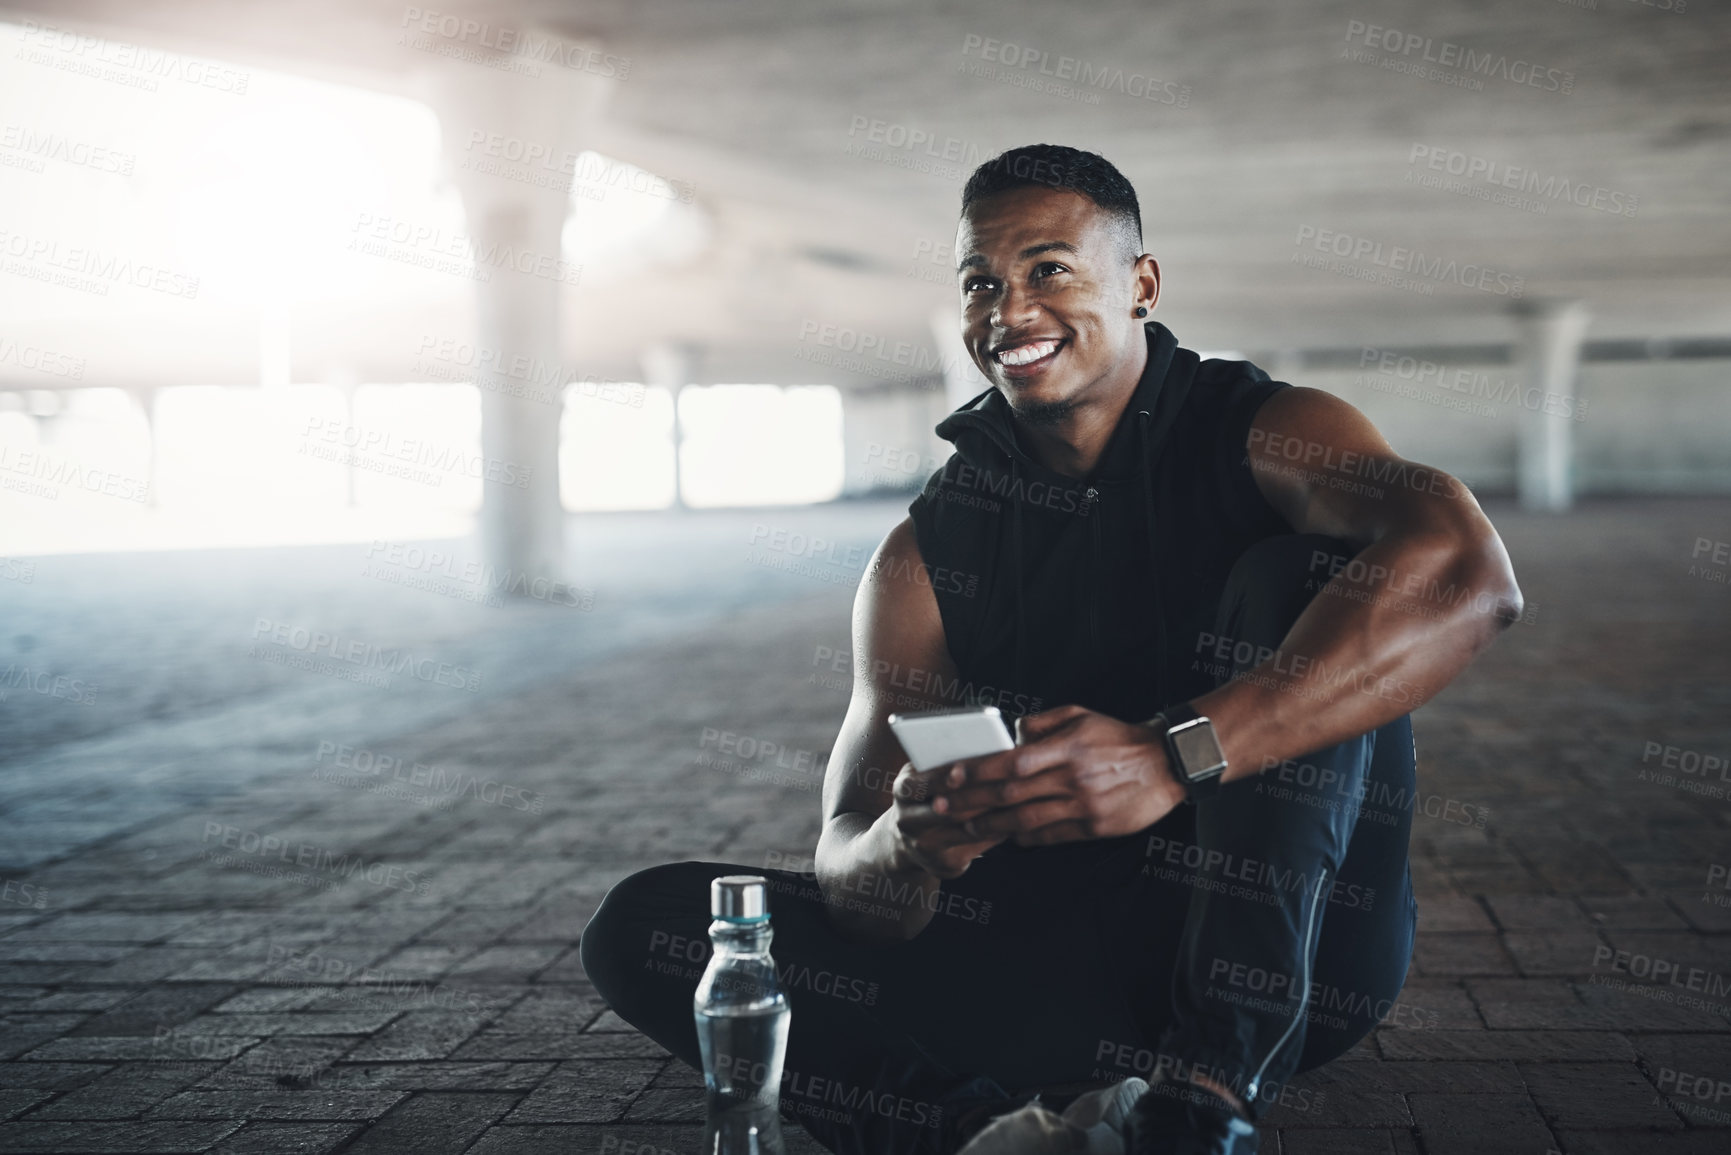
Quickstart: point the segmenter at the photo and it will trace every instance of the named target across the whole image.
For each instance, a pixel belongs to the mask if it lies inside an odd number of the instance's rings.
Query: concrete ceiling
[[[930,319],[954,300],[943,265],[915,258],[951,242],[962,175],[977,159],[1041,139],[1099,150],[1125,170],[1141,193],[1147,244],[1167,273],[1159,315],[1191,346],[1260,352],[1406,343],[1487,345],[1509,339],[1511,295],[1421,275],[1417,292],[1294,263],[1326,231],[1521,281],[1525,296],[1587,298],[1594,338],[1731,337],[1731,5],[1690,2],[1682,13],[1632,0],[1598,0],[1596,9],[1552,0],[1146,4],[761,0],[517,0],[439,8],[500,27],[548,29],[630,59],[629,76],[614,86],[597,149],[692,186],[709,223],[705,240],[667,265],[567,299],[567,344],[574,357],[610,375],[632,375],[645,342],[678,339],[701,347],[703,379],[812,381],[799,334],[813,320],[937,350]],[[419,98],[432,57],[398,44],[410,6],[364,0],[269,3],[240,0],[65,0],[48,11],[0,0],[11,15]],[[1485,200],[1499,188],[1474,177],[1458,193],[1421,186],[1420,177],[1451,178],[1410,160],[1419,146],[1492,162],[1599,192],[1599,209],[1529,191],[1542,213]],[[988,39],[1127,77],[1157,77],[1163,102],[1105,87],[1096,104],[1030,88],[1041,70],[980,60]],[[957,157],[935,173],[850,154],[862,118],[930,137]],[[1345,55],[1366,50],[1404,69],[1443,56],[1448,74],[1473,78],[1451,55],[1469,49],[1492,62],[1479,90],[1426,79]],[[881,384],[871,373],[828,373],[837,383]],[[1401,34],[1367,46],[1369,24]],[[884,149],[904,163],[927,150]],[[1605,211],[1636,199],[1633,216]],[[1519,82],[1536,67],[1540,86]]]

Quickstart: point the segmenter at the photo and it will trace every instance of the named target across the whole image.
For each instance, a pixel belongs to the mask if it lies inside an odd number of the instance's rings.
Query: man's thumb
[[[1068,723],[1082,711],[1077,706],[1063,706],[1036,714],[1020,716],[1017,720],[1017,736],[1018,744],[1024,744],[1038,739]]]

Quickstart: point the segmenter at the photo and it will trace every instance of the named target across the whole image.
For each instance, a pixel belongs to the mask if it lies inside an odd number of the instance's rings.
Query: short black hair
[[[1015,188],[1038,186],[1068,189],[1088,198],[1112,217],[1131,260],[1142,254],[1142,235],[1139,202],[1133,186],[1112,163],[1095,153],[1060,145],[1038,144],[1013,148],[981,164],[968,179],[962,194],[963,214],[976,202]]]

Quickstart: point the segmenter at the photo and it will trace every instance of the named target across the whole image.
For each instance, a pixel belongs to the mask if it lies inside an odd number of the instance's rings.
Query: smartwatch
[[[1173,774],[1184,788],[1187,802],[1194,803],[1213,797],[1219,791],[1222,776],[1228,764],[1209,718],[1200,715],[1187,703],[1178,703],[1165,709],[1151,719],[1148,724],[1164,724],[1164,744]]]

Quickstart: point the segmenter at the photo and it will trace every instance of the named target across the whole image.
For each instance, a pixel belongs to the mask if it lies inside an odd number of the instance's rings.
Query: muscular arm
[[[957,707],[961,703],[907,690],[908,685],[956,685],[957,674],[948,652],[936,599],[925,573],[911,518],[893,528],[875,554],[856,596],[852,625],[854,670],[852,697],[828,764],[823,796],[825,823],[816,852],[816,872],[835,925],[859,939],[896,941],[913,938],[929,923],[942,878],[960,875],[973,857],[1002,838],[965,841],[950,822],[913,797],[932,777],[913,773],[886,719],[892,713]]]
[[[1351,565],[1325,580],[1273,655],[1232,681],[1193,700],[1194,708],[1211,718],[1229,765],[1224,780],[1246,778],[1287,760],[1378,728],[1432,697],[1521,612],[1521,598],[1503,545],[1469,491],[1450,475],[1399,458],[1358,410],[1324,392],[1293,388],[1274,395],[1259,410],[1245,445],[1259,490],[1295,530],[1342,538],[1360,547]],[[1160,737],[1149,727],[1069,704],[1022,720],[1018,748],[968,764],[964,775],[939,786],[932,809],[971,823],[970,829],[1035,845],[1114,836],[1141,830],[1164,817],[1184,797],[1169,768]],[[1223,639],[1230,660],[1234,639]]]
[[[1285,637],[1279,652],[1252,672],[1194,700],[1195,708],[1212,719],[1229,763],[1225,781],[1245,777],[1285,760],[1377,728],[1433,697],[1521,613],[1522,599],[1505,548],[1467,487],[1444,472],[1403,460],[1357,409],[1325,392],[1295,387],[1276,394],[1259,410],[1248,438],[1249,459],[1259,490],[1296,531],[1341,537],[1359,547],[1355,561],[1330,579],[1327,567],[1316,572],[1321,588]]]

